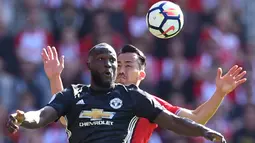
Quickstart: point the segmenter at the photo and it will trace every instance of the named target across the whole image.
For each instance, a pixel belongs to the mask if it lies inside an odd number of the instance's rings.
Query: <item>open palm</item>
[[[235,65],[223,76],[222,75],[222,70],[223,69],[219,68],[218,69],[216,80],[216,86],[221,92],[225,93],[225,95],[229,93],[235,89],[238,86],[244,83],[248,79],[244,78],[243,79],[244,75],[245,77],[246,71],[242,71],[242,67]]]
[[[64,68],[64,56],[62,56],[60,60],[59,60],[57,51],[55,47],[51,47],[49,46],[46,48],[44,48],[41,54],[44,65],[44,69],[46,74],[49,79],[53,78],[57,76],[60,76]]]

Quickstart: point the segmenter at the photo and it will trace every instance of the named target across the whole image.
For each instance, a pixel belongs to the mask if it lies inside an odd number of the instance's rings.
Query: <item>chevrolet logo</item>
[[[115,112],[104,112],[104,110],[102,109],[92,109],[91,111],[85,110],[84,110],[80,113],[79,118],[88,118],[92,120],[92,121],[95,120],[110,119],[112,119],[115,114]]]

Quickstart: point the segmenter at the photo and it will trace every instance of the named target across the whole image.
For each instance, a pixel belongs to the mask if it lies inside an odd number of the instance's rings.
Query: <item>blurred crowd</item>
[[[73,83],[82,83],[86,84],[90,82],[90,76],[85,64],[88,50],[94,45],[101,42],[109,43],[118,51],[124,44],[131,43],[143,51],[147,57],[147,78],[142,82],[141,88],[166,100],[171,104],[193,109],[210,98],[215,90],[215,80],[217,68],[222,67],[225,71],[235,64],[243,66],[248,72],[248,81],[225,98],[223,103],[216,114],[209,122],[207,126],[223,133],[230,143],[255,143],[255,90],[253,86],[255,82],[255,51],[255,20],[252,16],[255,12],[255,0],[172,0],[180,5],[184,13],[185,19],[184,27],[180,34],[174,38],[167,40],[157,39],[148,32],[145,20],[146,13],[150,6],[160,0],[0,0],[0,131],[0,143],[62,143],[67,142],[64,128],[58,123],[52,124],[45,128],[37,130],[30,130],[22,129],[17,134],[11,135],[6,132],[5,123],[7,115],[16,109],[20,109],[25,111],[38,109],[43,106],[49,101],[51,94],[49,82],[44,72],[40,53],[46,45],[55,46],[60,54],[65,56],[65,68],[62,75],[65,88]],[[165,130],[157,129],[152,136],[150,143],[208,143],[200,138],[186,138]]]

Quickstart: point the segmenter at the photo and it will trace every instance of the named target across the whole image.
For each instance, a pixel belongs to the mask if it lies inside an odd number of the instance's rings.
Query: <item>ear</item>
[[[87,62],[88,71],[89,70],[91,70],[90,66],[90,62]]]
[[[139,76],[140,80],[143,80],[146,76],[146,75],[145,71],[141,70],[143,71],[140,71]]]

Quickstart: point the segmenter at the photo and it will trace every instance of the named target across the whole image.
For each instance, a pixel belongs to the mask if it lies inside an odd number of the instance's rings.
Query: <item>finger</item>
[[[247,78],[245,78],[240,80],[236,83],[237,85],[238,86],[246,82],[247,80]]]
[[[217,77],[218,79],[222,77],[222,68],[218,68],[217,73]]]
[[[215,142],[216,140],[216,138],[212,138],[212,140],[210,141]]]
[[[226,138],[222,138],[222,142],[221,140],[222,143],[227,143],[225,139]]]
[[[49,59],[54,59],[52,49],[49,45],[47,48],[48,56],[49,54]]]
[[[57,51],[55,47],[52,47],[53,54],[53,58],[56,59],[58,59],[58,55]]]
[[[18,126],[11,122],[9,123],[9,127],[15,130],[18,130],[20,128]]]
[[[43,62],[47,62],[47,60],[46,56],[42,51],[41,56]]]
[[[14,126],[9,126],[8,129],[8,131],[12,133],[16,133],[18,131],[18,127]]]
[[[43,48],[43,52],[44,58],[48,61],[50,59],[48,54],[45,48]]]
[[[245,71],[244,70],[241,74],[237,75],[235,79],[238,81],[239,80],[245,76],[247,72]]]
[[[206,135],[206,138],[211,141],[215,140],[215,136],[214,138],[213,135],[209,133],[209,134]]]
[[[61,66],[64,67],[64,56],[61,56],[60,63]]]
[[[18,126],[14,124],[10,119],[6,125],[7,128],[9,132],[13,133],[14,132],[18,130],[20,128]]]
[[[238,67],[236,64],[235,66],[234,66],[229,70],[227,74],[228,74],[232,75],[234,72]]]
[[[23,111],[19,110],[18,110],[15,112],[19,115],[23,115],[25,113]]]
[[[10,114],[9,119],[10,121],[15,122],[16,122],[16,120],[15,116],[11,115]]]
[[[236,70],[235,70],[233,74],[232,73],[233,77],[234,77],[238,75],[242,70],[242,67],[240,67]]]
[[[12,133],[16,133],[17,131],[17,130],[9,126],[7,129],[8,129],[8,132]]]

